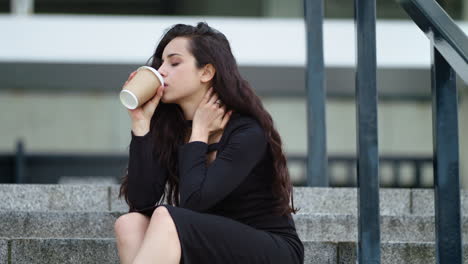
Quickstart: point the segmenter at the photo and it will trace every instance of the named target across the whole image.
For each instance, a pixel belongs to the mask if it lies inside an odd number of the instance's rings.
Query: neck
[[[179,104],[183,111],[185,120],[193,120],[194,115],[208,88],[207,87],[203,87],[203,88],[199,90],[199,92],[195,94],[186,100],[179,103]]]
[[[183,111],[185,120],[193,120],[194,115],[197,108],[199,104],[199,102],[193,101],[188,101],[190,102],[182,103],[180,105]]]

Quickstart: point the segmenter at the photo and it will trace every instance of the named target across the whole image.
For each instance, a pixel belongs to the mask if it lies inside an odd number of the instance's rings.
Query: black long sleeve
[[[136,136],[131,130],[131,140],[129,154],[128,177],[128,182],[127,189],[130,206],[129,212],[133,212],[137,211],[150,216],[153,210],[153,206],[160,200],[164,190],[168,175],[167,169],[159,164],[157,158],[153,152],[153,140],[149,132],[143,136]]]
[[[180,206],[201,212],[206,211],[219,202],[228,195],[245,180],[257,163],[260,162],[266,151],[267,142],[262,129],[257,123],[247,123],[240,126],[231,134],[225,147],[221,152],[217,154],[217,157],[207,168],[206,163],[206,155],[208,147],[207,143],[200,141],[195,141],[179,146],[178,151],[180,179]]]

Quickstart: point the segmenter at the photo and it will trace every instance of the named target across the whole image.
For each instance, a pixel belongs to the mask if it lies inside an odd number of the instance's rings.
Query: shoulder
[[[249,128],[252,130],[263,131],[263,129],[259,121],[254,118],[254,117],[247,115],[238,113],[234,113],[228,123],[226,127],[226,129],[234,130],[237,129],[244,128]]]
[[[228,134],[227,137],[228,138],[232,136],[241,134],[243,135],[247,135],[251,137],[255,137],[255,139],[260,140],[266,140],[265,133],[263,128],[258,120],[251,116],[238,113],[234,113],[226,126],[225,131]]]

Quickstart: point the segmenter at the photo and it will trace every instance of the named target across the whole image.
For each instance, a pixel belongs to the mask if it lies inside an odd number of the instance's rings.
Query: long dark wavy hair
[[[255,118],[263,128],[268,143],[268,150],[273,162],[272,167],[274,181],[272,185],[272,192],[278,199],[278,205],[275,209],[276,214],[285,215],[289,213],[295,213],[299,210],[294,207],[293,190],[285,156],[282,150],[282,142],[279,134],[275,128],[271,116],[265,109],[260,99],[254,92],[248,82],[241,77],[236,61],[231,51],[230,45],[225,35],[211,27],[206,22],[199,22],[196,27],[183,24],[177,24],[166,30],[153,55],[148,61],[152,60],[149,66],[158,70],[162,63],[162,53],[167,44],[176,37],[186,37],[189,41],[189,50],[195,58],[197,68],[201,69],[208,64],[212,64],[216,70],[211,85],[228,110]],[[152,117],[150,125],[150,132],[154,140],[153,150],[159,158],[159,163],[169,169],[168,182],[161,200],[168,194],[167,202],[172,205],[179,206],[179,182],[177,160],[177,147],[184,143],[191,130],[186,126],[182,108],[176,104],[164,103],[160,101]],[[127,174],[123,177],[118,198],[124,195],[126,202],[130,205],[127,194],[128,172],[127,167]],[[173,133],[178,130],[182,133]]]

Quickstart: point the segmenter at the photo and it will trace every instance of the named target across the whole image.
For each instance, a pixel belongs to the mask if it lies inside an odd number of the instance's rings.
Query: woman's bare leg
[[[147,264],[151,263],[160,264],[179,264],[181,259],[181,249],[179,237],[173,220],[166,207],[160,206],[154,211],[152,216],[141,246],[134,260],[133,264]]]
[[[114,229],[116,237],[118,252],[121,264],[128,264],[132,263],[143,241],[145,233],[147,229],[150,222],[150,218],[142,214],[133,212],[134,213],[128,213],[121,216],[117,219],[114,225]]]

